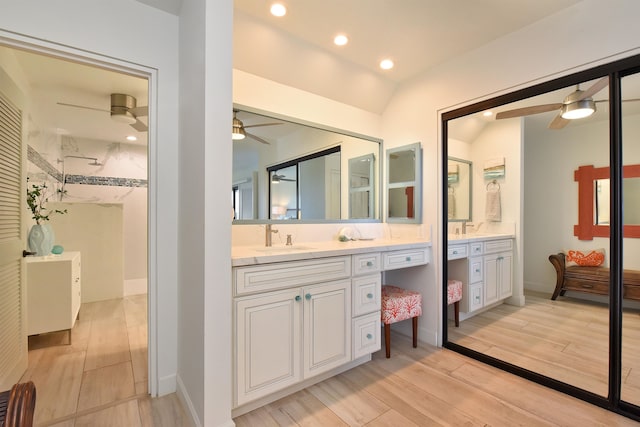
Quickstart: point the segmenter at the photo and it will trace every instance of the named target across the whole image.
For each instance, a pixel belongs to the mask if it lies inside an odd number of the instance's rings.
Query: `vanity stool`
[[[413,347],[417,348],[417,332],[418,318],[422,313],[422,297],[419,292],[407,290],[390,285],[383,285],[381,293],[381,320],[384,325],[385,339],[386,358],[390,358],[390,324],[409,319],[412,319],[413,325]]]
[[[461,281],[452,279],[449,279],[447,286],[447,305],[454,304],[454,311],[455,327],[459,327],[459,303],[462,298],[462,291],[463,285]]]

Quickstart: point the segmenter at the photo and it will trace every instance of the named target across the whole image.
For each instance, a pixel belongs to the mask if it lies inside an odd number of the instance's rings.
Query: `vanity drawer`
[[[353,320],[352,324],[353,350],[352,348],[353,360],[380,350],[381,346],[381,324],[380,313],[376,312],[369,315],[363,316]]]
[[[352,255],[353,276],[376,272],[379,272],[381,268],[381,257],[380,253],[369,253],[368,254],[364,254]]]
[[[233,268],[234,296],[266,291],[306,285],[349,277],[351,276],[351,256],[344,256],[309,260],[285,262]]]
[[[503,251],[508,250],[512,250],[513,246],[513,239],[505,239],[501,240],[488,241],[484,242],[484,247],[485,253],[490,253]]]
[[[482,257],[473,257],[469,259],[468,265],[469,269],[469,283],[475,283],[479,282],[483,280],[483,267],[484,265]]]
[[[428,253],[426,248],[421,249],[405,250],[387,252],[383,254],[383,270],[390,270],[428,264]]]
[[[484,248],[484,243],[482,242],[474,242],[469,244],[470,250],[470,256],[474,256],[483,254]]]
[[[380,273],[368,276],[360,277],[352,279],[352,316],[354,317],[373,312],[379,312],[381,308],[381,278]]]
[[[448,260],[452,260],[456,259],[465,258],[467,257],[468,248],[467,245],[457,245],[453,246],[449,246],[448,249]]]

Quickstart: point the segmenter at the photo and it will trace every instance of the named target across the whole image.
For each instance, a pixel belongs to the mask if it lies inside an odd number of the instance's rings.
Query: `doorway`
[[[50,201],[53,208],[57,204],[77,204],[76,215],[91,206],[119,205],[121,213],[119,221],[123,228],[120,239],[123,243],[122,260],[137,261],[129,266],[123,261],[121,271],[125,280],[115,284],[110,291],[104,294],[103,272],[95,270],[101,261],[100,255],[88,254],[100,245],[90,233],[77,233],[73,238],[61,215],[57,220],[59,242],[68,252],[83,244],[83,284],[88,286],[85,296],[86,312],[88,319],[101,310],[109,313],[111,309],[90,308],[121,297],[131,315],[144,318],[144,333],[135,337],[148,351],[143,364],[145,368],[144,385],[136,384],[136,395],[141,391],[157,396],[157,380],[151,374],[156,363],[154,335],[155,319],[149,315],[153,313],[154,289],[149,284],[153,254],[148,254],[147,249],[152,250],[155,237],[152,232],[146,233],[154,216],[153,202],[149,194],[151,171],[155,166],[150,152],[153,139],[147,136],[147,132],[131,127],[131,131],[122,134],[122,140],[115,132],[105,131],[99,138],[92,134],[92,123],[101,123],[105,130],[117,123],[112,117],[113,107],[109,94],[125,92],[135,96],[138,106],[148,106],[154,74],[139,66],[123,66],[114,60],[100,61],[83,57],[67,48],[65,54],[49,51],[44,47],[36,52],[18,44],[0,46],[17,63],[26,68],[33,67],[32,81],[26,71],[20,78],[31,83],[34,95],[28,117],[27,145],[29,149],[27,172],[33,181],[47,182],[55,195]],[[75,122],[82,126],[75,130],[64,124],[65,108],[71,111]],[[148,126],[147,115],[140,114],[134,125]],[[91,80],[99,83],[94,88],[82,87],[82,83]],[[131,134],[139,138],[135,143],[124,139]],[[53,73],[53,62],[62,70],[61,74]],[[60,353],[68,351],[69,347],[59,346]],[[124,169],[135,172],[127,174],[120,173]],[[47,111],[47,106],[53,106],[54,111]],[[136,237],[127,242],[127,235]],[[129,211],[140,214],[128,216]],[[79,315],[85,320],[82,308]],[[60,81],[65,75],[71,79]],[[38,81],[38,71],[43,78]],[[145,298],[135,298],[141,293]],[[93,214],[85,213],[84,219]]]

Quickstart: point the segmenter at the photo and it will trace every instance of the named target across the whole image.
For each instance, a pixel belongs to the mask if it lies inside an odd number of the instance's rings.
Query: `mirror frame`
[[[422,157],[421,142],[415,143],[393,148],[386,150],[385,165],[385,195],[386,205],[385,218],[388,223],[421,223],[422,203]],[[391,183],[389,181],[390,156],[395,153],[403,151],[409,151],[415,149],[414,174],[414,181]],[[396,188],[406,187],[406,185],[413,183],[414,191],[413,203],[414,207],[414,217],[389,217],[389,190]]]
[[[260,109],[237,103],[233,103],[233,109],[239,110],[293,123],[339,134],[347,136],[361,139],[378,144],[378,149],[377,158],[382,159],[383,150],[383,139],[329,126],[316,123],[274,112]],[[374,219],[345,219],[317,220],[293,219],[287,220],[255,219],[233,220],[232,225],[259,224],[317,224],[340,223],[382,223],[383,216],[382,197],[378,197],[377,203],[374,205],[377,212],[377,219],[374,212]],[[378,194],[382,194],[383,189],[382,178],[373,186],[378,192]],[[377,165],[377,172],[378,176],[382,177],[383,165],[381,160]]]
[[[453,219],[447,218],[448,222],[471,222],[473,219],[473,196],[472,198],[473,190],[473,165],[472,161],[454,157],[449,156],[447,161],[453,161],[461,163],[465,163],[469,165],[469,183],[468,196],[469,200],[468,203],[469,207],[469,211],[468,218],[464,219]]]
[[[574,225],[574,235],[580,240],[593,240],[593,237],[610,237],[610,225],[599,225],[595,224],[595,181],[610,178],[610,167],[602,167],[596,168],[592,165],[580,166],[574,173],[574,181],[578,182],[578,224]],[[640,238],[640,225],[623,225],[623,235],[627,238]],[[623,167],[623,178],[635,178],[640,177],[640,165],[628,165]]]

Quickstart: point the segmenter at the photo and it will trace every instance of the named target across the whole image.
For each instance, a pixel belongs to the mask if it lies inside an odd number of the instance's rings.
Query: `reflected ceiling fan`
[[[294,182],[297,180],[295,179],[290,179],[285,177],[287,176],[283,175],[278,175],[278,174],[274,172],[271,178],[271,182],[275,184],[276,183],[278,183],[282,181],[290,182]]]
[[[256,140],[264,144],[270,144],[269,142],[262,138],[250,133],[246,131],[247,128],[267,126],[278,125],[283,124],[279,122],[248,125],[246,127],[241,120],[236,117],[238,110],[233,110],[232,135],[232,140],[242,140],[247,136]]]
[[[124,123],[131,125],[134,129],[140,132],[144,132],[148,130],[147,126],[137,118],[140,117],[148,116],[148,106],[143,106],[137,107],[137,102],[135,97],[125,94],[110,94],[111,104],[110,110],[60,102],[56,103],[59,105],[70,107],[86,109],[110,113],[112,119]]]
[[[604,77],[596,82],[590,87],[583,91],[577,86],[575,91],[569,94],[562,103],[545,104],[521,108],[500,112],[496,114],[496,119],[504,119],[524,116],[554,111],[559,110],[557,115],[548,125],[548,129],[562,129],[572,120],[588,117],[596,111],[596,103],[601,102],[607,102],[604,100],[594,101],[592,97],[597,93],[608,85],[608,77]]]

